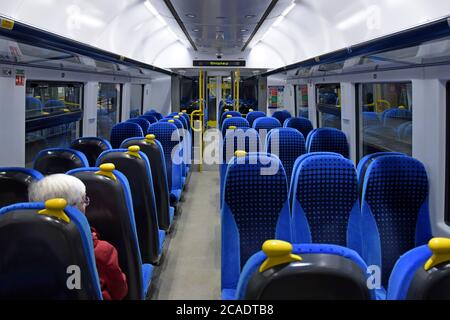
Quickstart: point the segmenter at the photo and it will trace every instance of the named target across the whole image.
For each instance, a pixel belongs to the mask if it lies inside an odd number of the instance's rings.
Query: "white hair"
[[[29,202],[44,202],[50,199],[59,198],[65,199],[69,205],[81,208],[86,194],[86,188],[83,182],[76,177],[64,174],[55,174],[44,177],[43,179],[31,184],[29,187]]]

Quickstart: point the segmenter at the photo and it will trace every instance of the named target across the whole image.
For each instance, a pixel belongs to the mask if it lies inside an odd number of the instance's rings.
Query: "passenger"
[[[96,262],[103,298],[106,300],[120,300],[124,298],[128,291],[126,276],[121,270],[118,261],[118,254],[116,248],[109,243],[105,241],[100,240],[100,237],[94,228],[91,228]],[[29,188],[29,198],[30,202],[44,202],[50,199],[57,198],[63,198],[67,200],[68,204],[79,209],[83,213],[85,213],[86,208],[89,203],[89,199],[86,195],[86,188],[82,181],[75,177],[63,174],[54,174],[32,184]]]

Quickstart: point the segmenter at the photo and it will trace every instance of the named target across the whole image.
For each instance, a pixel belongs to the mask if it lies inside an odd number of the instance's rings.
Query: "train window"
[[[103,83],[99,83],[99,89],[97,105],[97,136],[109,139],[112,127],[120,121],[121,91],[121,84]]]
[[[309,118],[308,109],[308,89],[307,85],[296,85],[295,88],[295,97],[296,115],[300,117]]]
[[[142,114],[143,104],[143,97],[144,85],[138,84],[132,84],[130,90],[130,118],[134,118],[137,117]]]
[[[26,166],[31,167],[35,156],[40,150],[55,147],[68,147],[73,139],[77,138],[81,135],[82,101],[83,85],[80,83],[68,83],[27,81],[26,86],[26,96],[25,100],[26,118]]]
[[[316,95],[317,99],[316,103],[318,112],[318,127],[331,127],[341,129],[341,104],[340,99],[341,93],[340,84],[322,84],[316,86],[317,93]]]
[[[374,83],[360,84],[358,87],[358,105],[360,124],[359,142],[360,144],[360,157],[370,154],[383,151],[392,152],[401,152],[410,155],[412,154],[412,84],[409,82],[401,82],[399,83]]]

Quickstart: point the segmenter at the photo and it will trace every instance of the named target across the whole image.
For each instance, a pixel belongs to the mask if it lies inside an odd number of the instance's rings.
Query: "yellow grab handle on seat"
[[[67,205],[67,201],[65,199],[59,198],[54,198],[56,199],[51,199],[46,201],[45,204],[45,209],[39,211],[38,214],[43,215],[45,215],[57,218],[66,222],[66,223],[70,223],[70,218],[65,214],[64,209],[65,209]]]
[[[115,165],[112,163],[105,163],[99,166],[100,170],[101,171],[98,171],[94,174],[100,175],[111,178],[112,180],[116,181],[117,179],[113,172],[115,169]]]
[[[425,263],[424,269],[427,271],[436,266],[442,263],[446,262],[450,262],[450,238],[434,238],[429,241],[428,245],[433,253],[429,260]]]
[[[268,257],[259,268],[259,272],[263,272],[275,266],[288,263],[293,262],[301,261],[303,259],[300,256],[292,254],[293,246],[288,242],[277,240],[268,240],[263,244],[262,249],[267,256]]]
[[[132,145],[134,146],[130,146],[129,145],[127,154],[133,156],[133,157],[141,159],[141,156],[139,155],[140,147],[136,145]]]

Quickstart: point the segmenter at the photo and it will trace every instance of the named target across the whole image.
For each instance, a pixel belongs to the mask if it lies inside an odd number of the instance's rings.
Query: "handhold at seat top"
[[[247,152],[243,150],[239,150],[235,151],[235,156],[238,157],[245,157],[247,154]]]
[[[105,163],[99,166],[100,170],[101,171],[96,172],[97,175],[102,175],[110,178],[116,181],[117,179],[113,173],[113,172],[115,169],[115,165],[112,163]]]
[[[133,145],[128,147],[128,151],[127,154],[133,156],[133,157],[141,159],[141,156],[139,155],[140,147],[136,145]]]
[[[169,123],[174,123],[176,122],[172,119],[168,120]]]
[[[156,136],[153,134],[147,134],[145,138],[147,143],[150,143],[155,144],[156,142],[155,143]]]
[[[45,209],[39,211],[38,214],[50,216],[60,219],[66,222],[66,223],[70,223],[70,218],[65,214],[64,209],[65,209],[67,205],[67,201],[64,199],[60,198],[56,198],[54,199],[50,199],[45,202]]]
[[[300,256],[292,254],[293,246],[288,242],[277,240],[268,240],[263,244],[262,249],[263,251],[268,257],[259,268],[259,272],[262,273],[267,270],[275,266],[288,263],[293,262],[301,261],[303,259]]]
[[[427,271],[436,266],[447,261],[450,262],[450,238],[434,238],[429,241],[428,245],[433,253],[430,259],[425,263],[424,269]]]
[[[228,118],[232,118],[234,116],[230,115],[225,116]]]

